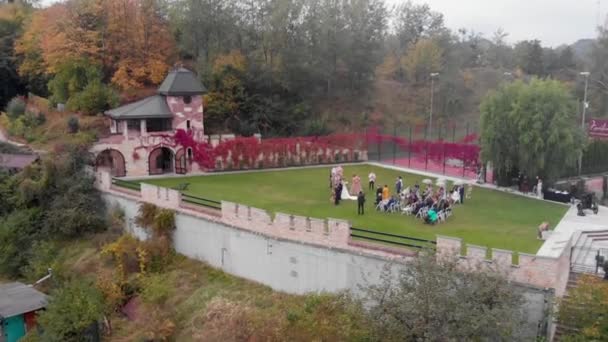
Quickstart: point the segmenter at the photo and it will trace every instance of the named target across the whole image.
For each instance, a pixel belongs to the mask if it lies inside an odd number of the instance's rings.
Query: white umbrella
[[[424,179],[422,182],[423,184],[430,185],[433,183],[432,180],[428,179]]]
[[[442,178],[439,178],[438,180],[437,178],[436,185],[445,185],[447,182],[447,180]]]
[[[455,180],[453,184],[457,186],[459,186],[464,184],[466,183],[462,180]]]

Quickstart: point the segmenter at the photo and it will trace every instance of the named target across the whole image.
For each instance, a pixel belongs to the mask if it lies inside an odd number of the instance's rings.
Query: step
[[[582,250],[581,247],[585,244],[587,239],[588,239],[586,234],[581,234],[577,240],[576,244],[572,246],[574,247],[573,253],[571,257],[571,260],[576,263],[577,260]]]
[[[592,239],[588,238],[588,236],[586,236],[584,242],[584,244],[575,248],[575,250],[577,249],[579,253],[574,261],[577,264],[583,264],[591,248],[593,241]]]

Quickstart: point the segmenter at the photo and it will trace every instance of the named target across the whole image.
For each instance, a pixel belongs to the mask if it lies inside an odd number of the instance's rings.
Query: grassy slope
[[[356,214],[356,202],[344,200],[338,208],[329,202],[330,194],[328,186],[329,167],[309,169],[192,177],[146,180],[146,182],[169,187],[186,182],[190,183],[187,193],[211,199],[233,201],[265,209],[274,212],[282,212],[321,218],[331,217],[351,220],[353,226],[409,236],[434,239],[437,234],[462,238],[467,243],[531,253],[536,253],[542,242],[536,239],[538,225],[543,221],[548,221],[553,228],[566,213],[567,207],[547,202],[543,202],[497,191],[475,188],[471,200],[465,201],[465,205],[457,206],[453,215],[446,224],[431,227],[414,218],[395,214],[384,214],[373,211],[373,194],[367,194],[366,215],[361,217]],[[403,175],[406,187],[416,182],[420,183],[423,177],[366,165],[345,167],[345,175],[348,179],[354,172],[366,179],[371,169],[378,175],[378,183],[387,183],[392,190],[396,176]]]
[[[40,126],[27,129],[28,133],[28,137],[10,136],[10,139],[16,141],[27,144],[35,149],[50,150],[56,145],[62,143],[66,143],[70,141],[89,142],[93,141],[94,137],[109,130],[109,124],[105,121],[104,117],[98,116],[88,116],[65,112],[60,112],[49,109],[49,105],[46,99],[38,97],[32,97],[29,102],[27,110],[36,113],[41,112],[45,114],[46,122]],[[67,121],[71,116],[75,116],[79,119],[80,131],[78,134],[69,134],[67,126]],[[9,128],[10,124],[8,117],[3,114],[0,117],[0,127],[7,135],[11,135]]]
[[[152,306],[148,309],[161,310],[175,323],[173,340],[180,341],[213,340],[245,340],[250,337],[271,341],[283,340],[287,328],[293,339],[308,340],[316,338],[324,332],[313,333],[308,326],[302,326],[297,330],[291,329],[288,320],[289,315],[298,315],[302,317],[304,308],[311,309],[311,300],[316,304],[319,300],[308,296],[296,296],[273,291],[268,287],[247,281],[227,274],[200,262],[177,256],[171,265],[162,273],[157,275],[169,291],[166,302],[159,306]],[[63,273],[70,276],[85,277],[93,281],[102,275],[112,275],[114,271],[112,264],[100,256],[100,247],[116,238],[105,233],[77,241],[66,243],[62,246],[59,258]],[[143,312],[137,321],[129,321],[121,313],[115,313],[110,317],[113,333],[105,339],[112,341],[143,341],[151,325],[148,312]],[[322,325],[334,326],[340,324],[331,312],[314,309],[309,313],[314,322],[323,321]]]

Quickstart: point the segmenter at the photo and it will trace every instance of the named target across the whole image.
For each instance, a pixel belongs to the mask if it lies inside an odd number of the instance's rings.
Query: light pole
[[[588,106],[587,100],[588,92],[588,84],[590,73],[591,72],[580,72],[580,75],[585,77],[585,82],[584,95],[583,106],[582,119],[581,126],[584,133],[585,131],[585,127],[586,113]],[[582,150],[579,156],[579,167],[578,169],[579,173],[579,177],[582,173],[582,165],[583,153]]]
[[[433,111],[434,91],[434,78],[439,76],[439,73],[432,73],[430,74],[431,80],[431,96],[430,111],[430,115],[428,131],[428,138],[432,140],[432,127]]]

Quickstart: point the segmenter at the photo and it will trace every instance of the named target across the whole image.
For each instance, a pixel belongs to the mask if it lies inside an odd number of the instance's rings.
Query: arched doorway
[[[154,175],[168,173],[172,173],[174,170],[174,154],[172,150],[166,147],[160,147],[150,152],[149,159],[149,174]]]
[[[106,149],[98,154],[95,160],[95,169],[101,167],[110,169],[111,175],[115,177],[122,177],[126,176],[126,172],[125,159],[123,155],[120,151],[113,149]]]
[[[179,174],[186,174],[189,170],[189,161],[187,158],[186,152],[183,148],[179,150],[178,150],[175,155],[175,172]]]

